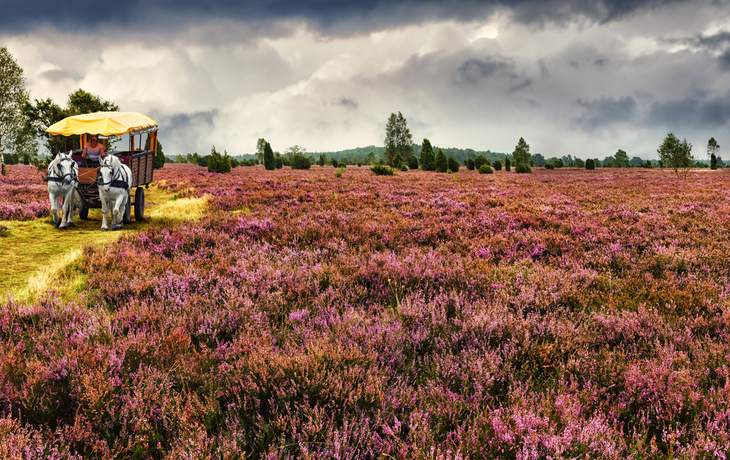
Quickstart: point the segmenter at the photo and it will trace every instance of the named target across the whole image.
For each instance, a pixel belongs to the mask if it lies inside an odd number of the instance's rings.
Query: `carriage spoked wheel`
[[[136,190],[135,195],[134,208],[135,220],[139,222],[140,221],[144,220],[145,196],[145,189],[139,186]]]
[[[131,222],[131,196],[128,196],[123,216],[123,224],[127,224]]]
[[[83,200],[82,200],[80,205],[79,208],[79,218],[83,220],[87,220],[88,218],[89,208]]]

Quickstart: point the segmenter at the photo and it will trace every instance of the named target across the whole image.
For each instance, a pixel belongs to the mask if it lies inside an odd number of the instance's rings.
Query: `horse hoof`
[[[113,231],[120,230],[122,229],[122,225],[113,225],[112,228]]]
[[[72,223],[70,223],[66,226],[69,227],[75,227],[75,225],[72,221]]]
[[[104,232],[108,231],[108,228],[101,228],[101,231],[105,231]]]

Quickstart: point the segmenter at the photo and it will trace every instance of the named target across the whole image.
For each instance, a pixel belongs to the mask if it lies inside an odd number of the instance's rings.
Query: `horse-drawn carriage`
[[[134,206],[135,221],[144,220],[145,190],[153,180],[153,165],[157,147],[157,122],[138,112],[97,112],[68,117],[50,126],[46,131],[51,135],[71,136],[72,145],[79,141],[79,149],[75,149],[76,145],[71,146],[71,156],[78,165],[78,191],[81,198],[79,209],[79,217],[86,219],[90,208],[102,208],[99,192],[100,165],[90,163],[82,157],[84,145],[89,142],[87,136],[93,134],[103,136],[106,149],[106,138],[112,136],[120,137],[128,135],[129,149],[122,151],[107,151],[107,155],[114,155],[131,170],[131,188],[136,188],[133,201],[130,195],[127,200],[123,216],[123,223],[131,222],[131,207]]]

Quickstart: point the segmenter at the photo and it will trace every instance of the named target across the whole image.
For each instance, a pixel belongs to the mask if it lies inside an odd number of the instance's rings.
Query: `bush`
[[[435,158],[435,171],[441,173],[445,173],[448,169],[448,165],[447,160],[445,155],[440,148]]]
[[[317,164],[322,167],[327,163],[327,158],[325,154],[320,154]]]
[[[508,159],[505,159],[505,171],[509,172],[511,169],[510,159],[506,158]]]
[[[478,170],[480,174],[493,174],[494,171],[493,171],[492,167],[486,164],[483,164]]]
[[[562,159],[556,159],[554,163],[555,168],[562,168],[564,165],[564,161],[563,163]]]
[[[339,167],[339,163],[337,159],[336,158],[332,158],[330,161],[330,163],[333,167],[337,168]]]
[[[531,169],[530,166],[524,163],[518,163],[515,168],[515,172],[518,173],[531,173]]]
[[[460,163],[457,160],[450,156],[448,159],[447,164],[447,168],[452,171],[452,173],[458,172],[460,167]]]
[[[408,171],[409,168],[405,165],[401,164],[400,168],[399,169],[404,172]]]
[[[482,165],[489,164],[489,162],[484,156],[480,155],[474,159],[474,163],[475,169],[479,170],[480,169]]]
[[[276,156],[275,159],[275,168],[278,169],[282,169],[283,167],[283,160],[280,156]]]
[[[585,169],[588,170],[594,170],[595,168],[595,164],[593,159],[587,159],[585,163]]]
[[[414,170],[419,168],[419,162],[417,157],[413,156],[409,159],[408,163],[408,167],[411,169],[415,169]],[[358,166],[360,165],[358,162]]]
[[[496,171],[500,171],[502,168],[502,162],[500,160],[496,160],[494,164],[494,168]]]
[[[376,175],[387,175],[391,176],[395,175],[395,171],[391,168],[387,166],[378,164],[376,164],[370,168],[372,172]]]
[[[299,154],[295,154],[291,160],[291,168],[293,169],[306,170],[310,169],[311,165],[310,159],[303,155]]]
[[[335,176],[336,177],[341,178],[343,174],[344,170],[345,172],[345,167],[343,166],[337,169],[334,174]]]
[[[470,158],[466,160],[466,166],[468,170],[475,170],[475,163],[474,159]]]
[[[215,147],[213,146],[209,157],[207,157],[207,166],[208,172],[223,173],[229,173],[231,169],[231,163],[230,158],[225,150],[223,155],[216,151]]]
[[[555,168],[555,166],[551,163],[546,163],[544,167],[546,169],[550,170],[554,170]]]

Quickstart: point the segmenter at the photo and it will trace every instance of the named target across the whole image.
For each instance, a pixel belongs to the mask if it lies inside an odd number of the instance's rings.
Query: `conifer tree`
[[[446,173],[448,169],[448,164],[447,159],[443,151],[440,148],[435,159],[435,172]]]
[[[421,151],[421,160],[420,158],[421,168],[425,171],[435,171],[436,169],[435,156],[432,145],[428,139],[424,139],[422,144]]]

